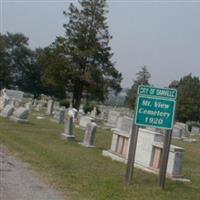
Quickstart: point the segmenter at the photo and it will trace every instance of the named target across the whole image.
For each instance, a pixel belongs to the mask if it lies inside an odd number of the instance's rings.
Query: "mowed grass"
[[[124,177],[126,166],[123,164],[102,156],[102,149],[109,149],[112,137],[111,132],[98,129],[96,137],[96,148],[85,148],[77,143],[83,140],[84,132],[75,128],[76,142],[69,142],[61,140],[60,134],[63,132],[63,126],[50,121],[48,117],[44,119],[38,120],[35,116],[31,116],[29,124],[19,124],[0,118],[0,143],[5,145],[20,158],[27,162],[47,180],[51,184],[66,195],[66,199],[81,200],[169,200],[200,200],[200,142],[191,144],[181,141],[174,141],[178,145],[185,148],[185,157],[183,165],[183,174],[187,177],[191,179],[191,183],[176,182],[169,180],[166,181],[166,188],[163,192],[158,186],[158,176],[135,169],[134,170],[133,184],[127,188],[124,183]]]

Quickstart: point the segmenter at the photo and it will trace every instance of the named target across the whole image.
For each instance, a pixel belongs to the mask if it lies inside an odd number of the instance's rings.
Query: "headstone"
[[[33,107],[36,107],[38,102],[37,103],[37,99],[34,99],[33,103]]]
[[[22,106],[22,102],[20,102],[15,100],[14,103],[15,108],[21,107]]]
[[[200,134],[200,128],[196,126],[192,126],[191,133],[194,134]]]
[[[83,115],[84,114],[86,114],[84,112],[83,105],[80,105],[79,111],[78,112]]]
[[[97,108],[95,106],[91,112],[91,117],[95,119],[97,115]]]
[[[90,123],[88,123],[86,127],[84,138],[83,143],[81,143],[83,146],[88,147],[95,147],[94,144],[95,144],[95,140],[96,130],[97,126],[96,123],[92,122]]]
[[[109,120],[108,119],[108,115],[109,111],[107,110],[102,110],[100,116],[101,119],[105,121]]]
[[[66,111],[64,107],[62,108],[58,108],[55,110],[54,111],[53,117],[53,121],[55,121],[60,124],[64,123],[64,119],[65,111]]]
[[[141,128],[139,128],[135,159],[135,166],[147,171],[155,173],[159,172],[161,160],[162,156],[163,148],[164,135],[160,133]],[[118,132],[114,131],[113,134],[112,142],[110,150],[107,151],[103,150],[103,155],[111,157],[113,160],[117,160],[123,162],[127,162],[129,150],[130,134],[122,132]],[[181,175],[182,165],[184,154],[184,149],[170,144],[169,158],[167,168],[167,176],[174,178],[178,178],[182,177]]]
[[[64,125],[65,126],[64,133],[61,134],[62,138],[69,140],[74,140],[75,138],[75,136],[73,132],[73,117],[68,115],[66,115]]]
[[[4,109],[4,107],[8,104],[8,100],[2,96],[0,96],[0,111]]]
[[[181,139],[185,136],[186,128],[185,124],[177,122],[176,122],[173,127],[172,132],[172,137],[174,138]]]
[[[69,108],[68,111],[68,115],[72,116],[74,121],[77,119],[78,112],[77,109],[73,108]]]
[[[23,123],[24,123],[28,122],[29,110],[27,108],[21,107],[19,108],[17,108],[13,113],[13,115],[9,118],[12,120],[16,122]]]
[[[5,118],[9,118],[12,114],[14,110],[14,107],[10,105],[6,105],[8,106],[4,106],[6,107],[1,111],[0,116]]]
[[[79,125],[81,128],[86,128],[87,124],[91,122],[92,122],[93,119],[91,117],[87,116],[81,116],[80,120]]]
[[[121,113],[116,111],[109,111],[108,116],[108,120],[106,124],[104,124],[110,127],[116,127],[117,125],[118,118],[121,116]]]
[[[117,128],[122,131],[129,133],[130,133],[130,131],[132,127],[132,123],[133,119],[125,116],[121,117],[119,117],[117,124]]]
[[[32,109],[32,102],[28,102],[25,104],[25,108],[29,110],[30,113]]]
[[[35,111],[41,112],[42,110],[42,104],[39,103],[37,104],[35,109],[37,110]]]
[[[48,115],[52,115],[53,111],[54,101],[53,100],[49,100],[47,104],[47,113]]]
[[[5,89],[5,91],[4,91],[8,98],[11,99],[15,100],[16,101],[22,102],[23,101],[24,93],[24,92],[16,90],[13,90]]]

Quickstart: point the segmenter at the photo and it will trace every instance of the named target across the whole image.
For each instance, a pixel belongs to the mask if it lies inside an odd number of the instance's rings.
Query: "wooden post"
[[[166,176],[167,167],[169,154],[171,141],[172,134],[172,130],[166,130],[165,133],[165,137],[164,142],[162,155],[161,162],[160,171],[159,186],[163,189],[164,189]]]
[[[134,120],[133,120],[131,136],[130,137],[130,141],[128,157],[127,168],[126,170],[125,181],[127,185],[130,185],[131,181],[132,183],[133,172],[135,157],[137,143],[138,133],[138,127],[134,122]]]

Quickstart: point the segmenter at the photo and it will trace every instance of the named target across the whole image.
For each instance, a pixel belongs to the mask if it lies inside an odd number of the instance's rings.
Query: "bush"
[[[65,108],[69,108],[70,104],[70,102],[66,99],[64,99],[60,101],[59,104],[60,106],[64,106]]]
[[[91,102],[89,103],[88,101],[83,107],[84,112],[86,113],[91,112],[94,108],[95,106],[97,110],[97,115],[99,115],[101,113],[99,109],[98,108],[95,103]]]

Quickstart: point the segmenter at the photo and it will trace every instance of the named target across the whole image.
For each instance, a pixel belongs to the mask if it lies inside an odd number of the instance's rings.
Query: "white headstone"
[[[196,126],[192,126],[192,131],[191,129],[192,134],[200,134],[200,128]]]
[[[53,111],[54,101],[53,100],[49,100],[47,104],[47,113],[48,115],[52,115]]]
[[[9,118],[12,114],[14,110],[14,107],[10,105],[6,105],[8,106],[4,106],[6,107],[1,111],[0,116],[5,118]]]
[[[120,117],[118,118],[117,127],[118,129],[125,132],[130,133],[130,131],[132,127],[132,125],[133,119],[129,117],[123,116],[124,117]]]
[[[121,113],[116,111],[109,111],[108,116],[108,118],[107,125],[111,127],[116,127],[117,125],[118,118],[121,116]]]
[[[86,128],[87,124],[91,122],[92,122],[93,119],[91,117],[87,116],[81,116],[79,124],[80,127],[85,128]]]
[[[66,111],[64,107],[62,108],[58,108],[54,110],[53,115],[53,121],[57,121],[55,122],[62,124],[60,123],[64,123],[64,121],[65,111]]]
[[[32,102],[28,102],[25,104],[25,108],[29,110],[29,113],[32,109]]]
[[[2,96],[0,96],[0,111],[3,110],[4,107],[8,104],[8,100]]]
[[[68,140],[74,140],[75,138],[75,136],[73,132],[73,117],[68,115],[66,115],[65,118],[64,122],[65,130],[64,128],[64,133],[60,134],[62,135],[62,138],[64,138]]]
[[[95,106],[91,112],[91,116],[92,118],[96,118],[97,114],[97,110]]]
[[[13,90],[5,89],[5,93],[9,99],[12,99],[16,101],[22,102],[23,100],[24,92],[16,90]]]
[[[94,144],[95,144],[95,140],[96,130],[97,126],[96,123],[92,122],[90,123],[88,123],[86,127],[84,138],[82,145],[88,147],[95,147]]]
[[[10,119],[15,121],[18,122],[23,122],[21,123],[26,122],[28,122],[29,110],[27,108],[23,107],[20,107],[18,108],[14,111],[12,117],[11,115]]]

